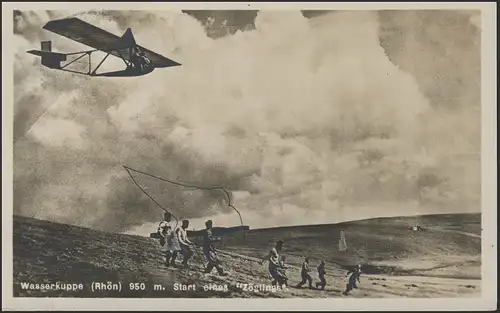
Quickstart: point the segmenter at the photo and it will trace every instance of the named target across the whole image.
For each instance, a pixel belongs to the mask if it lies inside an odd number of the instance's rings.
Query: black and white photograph
[[[3,202],[4,229],[7,222],[11,248],[3,248],[3,262],[12,262],[4,288],[10,289],[13,301],[83,299],[89,303],[98,299],[176,299],[189,308],[192,297],[223,302],[238,299],[334,299],[354,306],[359,299],[481,301],[496,296],[496,199],[496,118],[486,112],[496,113],[496,74],[485,77],[485,53],[497,54],[486,48],[485,26],[492,35],[496,4],[442,9],[367,8],[311,9],[228,5],[166,8],[105,7],[83,2],[76,5],[10,5],[8,30],[4,29],[3,54],[9,54],[10,82],[4,80],[3,89],[12,88],[10,101],[4,97],[4,130],[10,127],[9,136],[3,136],[3,168],[10,167],[7,187],[12,202]],[[11,165],[6,165],[5,153],[10,153]],[[485,95],[486,85],[495,87]]]

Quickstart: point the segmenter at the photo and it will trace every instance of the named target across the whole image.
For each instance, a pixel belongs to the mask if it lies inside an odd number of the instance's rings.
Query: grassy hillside
[[[424,270],[428,270],[445,265],[453,265],[462,263],[477,265],[477,271],[469,271],[461,273],[461,277],[474,278],[480,278],[481,232],[481,218],[479,214],[458,214],[454,215],[433,215],[413,217],[381,218],[336,224],[293,227],[284,227],[249,231],[246,235],[246,246],[242,248],[241,244],[228,245],[227,249],[250,255],[266,253],[271,244],[281,238],[285,243],[283,254],[292,255],[289,259],[294,263],[300,263],[303,256],[308,256],[316,261],[323,259],[329,264],[334,264],[345,267],[361,263],[369,265],[378,265],[378,270],[365,265],[366,271],[379,272],[391,272],[395,274],[417,274]],[[348,252],[339,252],[337,246],[341,229],[345,234],[348,248]],[[421,226],[424,231],[411,231],[410,226]]]
[[[14,296],[110,297],[340,297],[346,282],[344,268],[361,261],[365,264],[360,289],[353,292],[351,297],[431,297],[478,296],[480,284],[480,215],[437,215],[425,217],[376,219],[331,225],[320,225],[252,230],[246,233],[246,242],[229,241],[221,248],[220,257],[229,275],[225,277],[202,274],[204,260],[200,251],[193,257],[191,270],[169,269],[163,266],[163,251],[156,240],[137,236],[107,233],[84,228],[15,216],[14,221]],[[259,265],[255,257],[264,255],[278,238],[286,241],[283,253],[292,268],[288,271],[291,286],[300,280],[300,264],[302,255],[309,255],[313,269],[320,258],[326,259],[328,272],[327,279],[329,283],[325,291],[289,288],[285,291],[243,291],[238,283],[269,284],[266,265]],[[84,290],[73,292],[58,290],[22,290],[20,282],[43,283],[71,283],[84,285]],[[109,282],[122,282],[122,291],[90,291],[92,282]],[[336,245],[340,229],[346,233],[348,252],[337,252]],[[174,283],[195,284],[197,289],[183,292],[173,290]],[[145,290],[129,290],[129,283],[145,283]],[[415,222],[424,227],[423,232],[414,232],[407,228]],[[202,290],[204,286],[208,287],[227,285],[225,290]],[[162,285],[158,291],[153,288],[155,284]]]

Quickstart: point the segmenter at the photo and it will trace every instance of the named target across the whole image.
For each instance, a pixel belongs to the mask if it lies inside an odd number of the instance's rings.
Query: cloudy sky
[[[479,212],[480,205],[480,15],[473,11],[339,11],[335,12],[195,11],[184,12],[126,11],[89,12],[29,11],[14,13],[15,78],[14,155],[14,212],[21,215],[114,231],[135,231],[157,221],[162,212],[133,183],[122,164],[166,178],[201,186],[222,186],[234,192],[232,202],[241,212],[245,223],[253,228],[300,224],[335,222],[369,217],[450,212]],[[116,34],[122,34],[127,27],[131,27],[139,44],[181,63],[180,67],[156,70],[151,75],[135,78],[91,78],[46,69],[40,66],[38,59],[24,51],[39,47],[41,40],[52,40],[54,49],[61,51],[77,51],[87,47],[44,31],[42,27],[48,20],[75,16]],[[136,180],[180,218],[192,218],[196,227],[201,227],[203,219],[213,218],[216,225],[239,225],[238,216],[228,207],[223,193],[180,188],[136,173]],[[107,65],[111,67],[121,65],[115,60]]]

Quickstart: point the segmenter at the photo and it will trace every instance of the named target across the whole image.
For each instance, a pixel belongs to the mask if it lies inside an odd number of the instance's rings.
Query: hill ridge
[[[250,232],[277,230],[282,230],[294,228],[319,227],[340,226],[365,222],[374,221],[387,221],[397,219],[411,219],[426,218],[439,217],[452,216],[450,217],[467,216],[480,217],[481,213],[438,213],[434,214],[408,215],[385,217],[376,217],[353,220],[334,223],[312,224],[306,225],[306,224],[286,226],[282,226],[259,228],[254,229],[250,228]],[[14,214],[13,216],[13,220],[20,219],[20,218],[24,219],[64,225],[82,229],[87,229],[104,233],[117,234],[131,236],[146,237],[144,236],[121,232],[115,232],[98,229],[94,229],[90,227],[65,223],[34,218],[34,217],[25,216]],[[218,227],[221,228],[228,228],[241,227],[239,226],[233,226],[229,227]]]

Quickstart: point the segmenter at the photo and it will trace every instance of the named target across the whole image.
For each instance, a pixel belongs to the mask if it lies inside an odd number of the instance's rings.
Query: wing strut
[[[90,67],[91,69],[91,64],[89,61],[89,74],[91,75],[95,75],[97,70],[104,62],[110,54],[111,53],[107,53],[106,55],[96,67],[91,73]]]
[[[80,52],[83,54],[81,55],[75,59],[61,67],[61,69],[65,69],[68,66],[79,60],[84,57],[84,56],[89,55],[89,59],[90,57],[90,52]],[[90,64],[90,59],[89,62],[89,67],[91,63]]]

